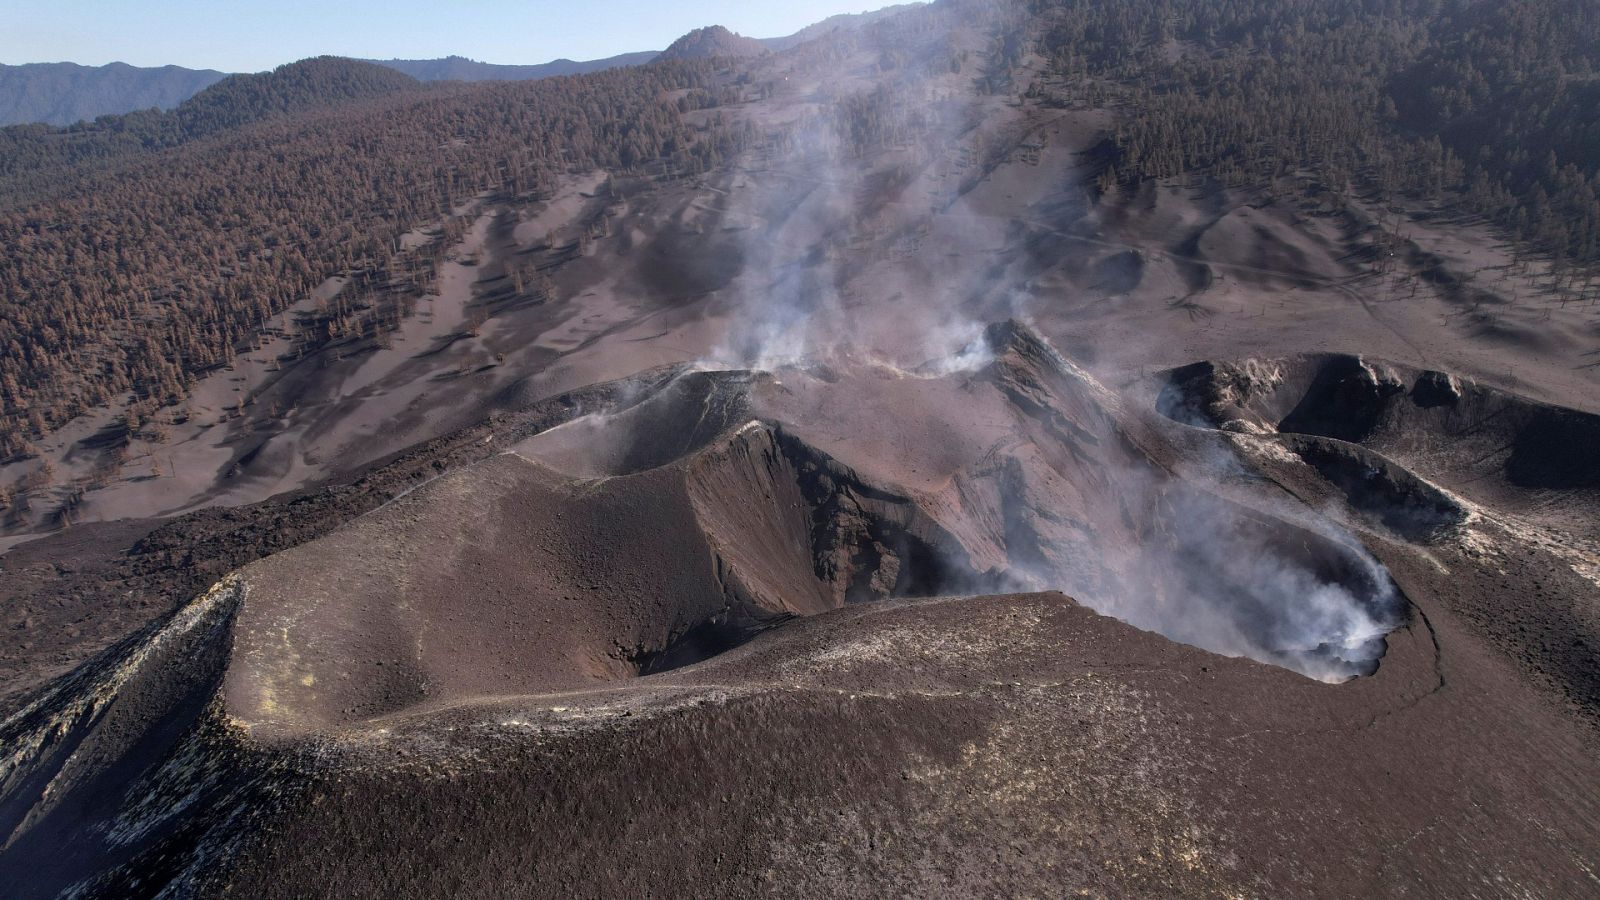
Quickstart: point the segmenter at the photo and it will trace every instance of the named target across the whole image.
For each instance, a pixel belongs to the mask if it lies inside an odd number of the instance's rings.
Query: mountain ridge
[[[585,74],[606,69],[645,64],[652,61],[660,54],[658,50],[625,53],[596,60],[577,60],[562,58],[539,64],[501,64],[482,62],[458,54],[434,59],[366,59],[360,60],[396,70],[423,82],[442,81],[461,81],[465,82],[530,80],[568,75]]]
[[[117,61],[96,67],[73,62],[0,64],[0,127],[41,124],[63,128],[109,115],[122,115],[152,109],[169,112],[202,91],[237,74],[210,69],[193,69],[176,65],[142,68]],[[674,58],[658,50],[643,50],[583,61],[564,57],[541,63],[519,64],[488,63],[457,54],[420,59],[342,57],[395,70],[422,82],[451,81],[469,82],[530,80],[584,74]],[[743,38],[723,29],[729,37],[738,37],[739,52],[719,55],[758,55],[756,45],[777,53],[816,39],[838,29],[862,27],[921,4],[907,3],[872,11],[835,15],[788,35],[757,39]]]
[[[170,110],[200,91],[228,77],[226,72],[191,69],[179,66],[139,67],[117,61],[100,67],[67,62],[12,65],[0,64],[0,126],[34,123],[64,126],[109,115],[118,115],[151,108]]]
[[[821,37],[838,29],[859,28],[926,4],[919,0],[858,13],[844,13],[835,15],[801,29],[791,35],[756,39],[763,45],[777,53]]]

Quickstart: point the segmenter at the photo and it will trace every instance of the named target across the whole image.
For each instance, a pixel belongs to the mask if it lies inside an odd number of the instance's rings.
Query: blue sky
[[[237,0],[0,0],[0,63],[69,61],[95,65],[116,61],[145,66],[170,64],[235,72],[263,70],[304,57],[326,54],[373,58],[431,58],[455,54],[495,63],[538,63],[557,58],[594,59],[639,50],[661,49],[681,34],[701,25],[720,24],[752,37],[771,37],[790,33],[827,16],[890,5],[888,0],[527,0],[388,0],[282,0],[272,3]]]

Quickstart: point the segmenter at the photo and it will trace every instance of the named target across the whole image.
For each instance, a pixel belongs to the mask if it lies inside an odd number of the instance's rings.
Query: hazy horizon
[[[241,4],[221,8],[195,0],[161,0],[147,4],[96,3],[91,0],[64,0],[53,5],[11,9],[8,28],[0,36],[0,64],[69,62],[95,66],[118,62],[147,68],[170,65],[227,72],[261,71],[311,56],[332,55],[373,59],[429,59],[456,55],[495,64],[538,64],[561,58],[588,60],[664,48],[686,32],[708,25],[721,25],[753,38],[785,36],[832,15],[876,10],[894,4],[875,0],[800,0],[786,3],[701,0],[669,5],[637,0],[602,0],[577,6],[545,0],[518,5],[472,0],[449,9],[413,0],[377,4],[366,0],[336,5],[298,0],[276,4]]]

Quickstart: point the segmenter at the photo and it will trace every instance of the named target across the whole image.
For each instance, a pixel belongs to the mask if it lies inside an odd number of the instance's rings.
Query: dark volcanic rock
[[[34,692],[0,723],[1,874],[20,897],[57,895],[446,896],[945,894],[984,896],[1072,891],[1108,895],[1483,893],[1487,884],[1558,896],[1588,884],[1584,850],[1599,845],[1592,697],[1576,668],[1594,637],[1580,606],[1583,575],[1508,526],[1461,522],[1449,496],[1376,452],[1326,436],[1224,435],[1145,422],[1027,328],[1008,322],[989,329],[986,364],[926,378],[841,365],[824,372],[658,372],[548,402],[413,449],[357,478],[266,503],[103,534],[128,553],[116,563],[88,551],[39,577],[96,578],[199,595]],[[1197,643],[1253,627],[1244,647],[1273,665],[1209,653],[1096,613],[1058,592],[994,593],[1021,577],[1081,586],[1085,599]],[[1267,395],[1315,380],[1271,366],[1240,375],[1215,398],[1282,418],[1301,398]],[[1226,497],[1170,473],[1211,458],[1184,441],[1284,442],[1277,452],[1224,469]],[[1361,535],[1383,566],[1306,510],[1286,509],[1283,490],[1382,522]],[[1398,602],[1376,637],[1309,626]],[[1367,438],[1393,441],[1404,392],[1385,396]],[[1302,592],[1261,590],[1265,571],[1290,573]],[[1331,686],[1284,667],[1313,671],[1369,675]],[[843,396],[852,410],[815,420],[806,411]],[[905,423],[881,446],[880,409]],[[1485,401],[1467,387],[1453,416]],[[1221,631],[1182,631],[1208,619]]]

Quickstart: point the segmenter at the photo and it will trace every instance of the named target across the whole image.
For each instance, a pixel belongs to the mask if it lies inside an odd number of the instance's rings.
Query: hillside
[[[1600,396],[1600,205],[1589,118],[1600,22],[1576,0],[945,0],[843,22],[777,52],[707,28],[680,42],[694,57],[541,80],[421,83],[375,65],[330,61],[201,95],[193,134],[178,112],[0,133],[0,535],[0,881],[9,897],[684,897],[1563,897],[1589,894],[1600,849]]]
[[[414,79],[385,67],[333,57],[321,57],[284,65],[268,73],[228,76],[165,112],[147,110],[57,129],[41,125],[12,126],[0,130],[0,204],[8,204],[69,188],[81,174],[116,160],[139,158],[249,124],[383,96],[420,87]]]
[[[1582,41],[1539,41],[1558,25],[1578,33],[1596,32],[1593,17],[1546,0],[1503,27],[1494,16],[1404,19],[1405,12],[1357,14],[1354,6],[1273,6],[1269,14],[1205,5],[1172,22],[1166,43],[1145,41],[1139,16],[1154,0],[1124,0],[1115,7],[1063,3],[993,20],[1002,41],[981,70],[962,62],[961,51],[937,44],[938,67],[977,76],[987,97],[1017,90],[1011,74],[1026,54],[1037,54],[1050,71],[1029,83],[1027,100],[1070,112],[1115,111],[1116,126],[1082,163],[1100,195],[1114,196],[1160,179],[1206,180],[1225,189],[1254,186],[1336,207],[1360,191],[1374,192],[1377,203],[1448,202],[1464,212],[1486,215],[1520,239],[1513,263],[1520,271],[1523,252],[1547,252],[1563,307],[1580,308],[1597,293],[1594,278],[1573,265],[1592,258],[1600,214],[1594,188],[1596,160],[1586,154]],[[282,285],[230,274],[224,304],[233,310],[197,329],[167,330],[158,317],[147,319],[157,346],[118,333],[116,350],[102,350],[83,316],[66,316],[43,297],[94,297],[135,289],[164,303],[220,281],[216,264],[178,270],[170,281],[142,268],[109,279],[94,261],[104,243],[75,248],[54,230],[34,239],[52,248],[38,257],[81,264],[23,275],[20,260],[8,259],[10,295],[28,314],[11,319],[18,352],[8,355],[0,454],[14,456],[46,432],[137,383],[153,400],[182,397],[187,379],[227,359],[264,319],[304,299],[301,292],[371,252],[325,242],[277,251],[343,262],[332,271],[302,271]],[[224,81],[167,114],[139,113],[95,125],[55,131],[32,126],[0,130],[0,194],[54,203],[27,214],[30,219],[53,208],[79,222],[84,214],[78,179],[92,169],[231,129],[342,103],[360,105],[418,90],[414,80],[379,66],[325,58]],[[1413,107],[1421,85],[1436,85],[1448,47],[1473,48],[1452,58],[1464,72],[1516,64],[1524,74],[1428,108],[1439,131],[1425,139],[1393,122],[1393,110]],[[887,94],[840,102],[853,155],[929,130],[902,117]],[[890,48],[878,65],[896,65],[903,24],[950,14],[946,11],[913,7],[793,49],[802,60],[869,41]],[[1453,297],[1469,300],[1483,291],[1440,271],[1421,248],[1404,248],[1405,228],[1396,228],[1362,253],[1391,255],[1399,250],[1434,283],[1446,277]],[[1492,119],[1510,121],[1517,106],[1540,89],[1551,93],[1544,124],[1498,135],[1491,154],[1478,144]],[[679,115],[739,98],[736,89],[707,86],[676,99]],[[976,160],[969,185],[1030,143],[1009,135]],[[710,48],[734,37],[724,29],[702,29],[679,42],[679,52]],[[1332,10],[1338,27],[1321,42],[1289,40]],[[251,206],[305,205],[262,184]],[[374,194],[368,202],[376,209],[415,209],[419,199]],[[500,164],[465,149],[461,162],[485,172]],[[134,360],[149,357],[140,370],[178,368],[160,378],[133,377]],[[59,352],[67,342],[90,356],[69,368]],[[649,151],[624,146],[615,157],[634,167]],[[1497,332],[1509,326],[1474,315],[1480,327]],[[415,227],[389,218],[383,230]],[[546,146],[536,152],[549,159],[561,152]],[[333,222],[316,234],[343,234]],[[186,349],[158,350],[174,340]]]
[[[219,86],[156,120],[136,123],[172,147],[148,159],[127,139],[132,123],[112,123],[98,131],[67,132],[65,141],[23,135],[29,148],[76,166],[68,172],[42,166],[26,184],[51,198],[0,217],[0,235],[31,252],[0,258],[0,278],[15,291],[1,301],[0,340],[52,348],[45,355],[9,354],[0,359],[0,389],[9,417],[0,427],[0,457],[25,452],[29,435],[132,389],[140,406],[178,401],[197,375],[227,363],[269,318],[297,305],[329,277],[358,268],[380,290],[414,264],[397,258],[399,236],[437,221],[490,184],[522,193],[538,190],[567,166],[582,164],[628,169],[704,167],[730,135],[688,128],[659,97],[670,90],[699,87],[707,74],[688,63],[596,73],[574,83],[514,82],[449,93],[409,90],[417,83],[399,73],[366,64],[315,61],[305,67]],[[372,328],[369,305],[347,296],[310,328],[330,339]],[[62,266],[90,249],[93,234],[120,235],[122,265],[61,278]],[[570,132],[588,136],[553,146],[528,142],[527,135]],[[67,216],[83,228],[38,230],[40,215]],[[341,102],[357,110],[335,118],[290,114],[315,112]],[[318,89],[315,74],[332,78],[329,89]],[[195,245],[214,249],[198,257],[184,250]],[[329,152],[338,147],[360,147],[362,152]]]
[[[822,37],[840,29],[849,30],[859,28],[904,12],[921,3],[907,3],[882,8],[868,12],[839,14],[810,25],[791,35],[759,39],[760,43],[772,51],[779,52]]]
[[[174,110],[179,129],[188,140],[258,121],[354,101],[371,99],[417,87],[417,80],[385,67],[337,57],[317,57],[281,66],[271,72],[230,76],[193,96]]]
[[[66,63],[0,65],[0,126],[33,123],[65,126],[107,115],[118,115],[145,109],[171,110],[206,88],[230,76],[225,73],[172,66],[145,69],[117,62],[97,67]],[[458,56],[429,59],[378,59],[360,60],[398,71],[420,81],[511,81],[580,74],[648,63],[661,55],[659,51],[641,51],[593,60],[560,59],[538,64],[493,64]],[[785,50],[837,30],[861,27],[906,9],[908,4],[865,13],[836,15],[787,36],[759,39],[759,43],[771,50]],[[754,50],[747,42],[735,40],[729,46],[739,56]]]
[[[194,70],[173,66],[143,69],[118,62],[96,67],[66,63],[0,65],[0,126],[28,123],[40,123],[63,126],[108,115],[118,115],[142,109],[172,109],[201,90],[226,77],[224,73],[208,70]]]
[[[420,81],[461,81],[465,82],[530,80],[548,77],[583,74],[621,67],[646,64],[660,55],[656,50],[624,54],[599,60],[579,61],[560,59],[541,64],[527,65],[511,65],[484,63],[458,56],[420,60],[366,60],[372,63],[394,69]]]
[[[759,56],[770,51],[759,41],[736,34],[721,26],[710,26],[692,31],[675,41],[656,58],[661,61],[714,58]]]

